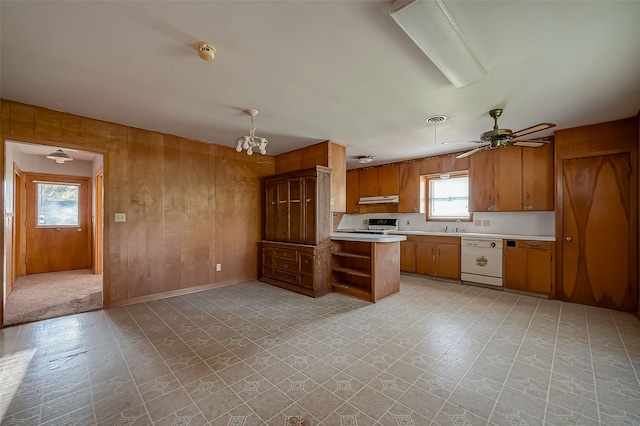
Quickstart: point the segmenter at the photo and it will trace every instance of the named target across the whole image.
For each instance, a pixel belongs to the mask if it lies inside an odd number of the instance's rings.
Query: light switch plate
[[[115,213],[115,222],[126,222],[126,213]]]

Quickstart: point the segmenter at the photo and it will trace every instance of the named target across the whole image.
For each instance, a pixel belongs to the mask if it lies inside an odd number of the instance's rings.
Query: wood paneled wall
[[[104,176],[104,274],[106,307],[191,291],[198,287],[229,284],[258,278],[258,246],[262,233],[262,200],[261,177],[275,173],[275,157],[237,153],[235,149],[59,112],[33,106],[2,100],[1,107],[2,164],[4,168],[4,139],[85,150],[104,154],[105,163]],[[115,212],[127,213],[127,223],[114,223]],[[216,272],[216,263],[222,264],[222,271]]]

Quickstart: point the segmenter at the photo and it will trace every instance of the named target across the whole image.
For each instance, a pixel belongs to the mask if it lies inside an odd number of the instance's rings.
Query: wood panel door
[[[303,233],[302,243],[311,245],[315,245],[317,242],[317,231],[316,227],[317,219],[316,215],[317,207],[317,181],[316,177],[304,177],[302,180],[303,193],[304,197],[304,206],[303,210],[304,216],[304,222],[302,227]]]
[[[276,226],[275,229],[275,240],[280,241],[289,241],[289,185],[287,181],[281,181],[276,184],[277,188]]]
[[[91,191],[89,178],[67,176],[25,173],[26,181],[26,274],[33,274],[59,271],[91,268],[92,249],[91,244],[90,221]]]
[[[562,280],[560,292],[562,298],[567,301],[621,310],[633,309],[635,293],[630,281],[630,249],[631,245],[630,224],[630,157],[628,153],[616,154],[563,160],[563,205],[561,245],[562,255]]]
[[[398,213],[418,213],[420,210],[420,162],[415,161],[408,163],[403,163],[399,165],[399,173],[400,177],[399,182],[399,196]]]
[[[418,274],[433,275],[437,275],[438,269],[438,262],[437,255],[438,245],[435,243],[416,243],[416,270]]]
[[[494,155],[494,194],[495,198],[494,202],[496,211],[520,211],[522,198],[521,194],[522,186],[522,149],[519,147],[508,147],[491,151]]]
[[[553,166],[553,148],[552,144],[547,144],[537,148],[522,148],[522,164],[523,182],[522,186],[523,210],[528,211],[554,211],[554,186],[553,181],[554,177]]]
[[[359,170],[359,196],[361,197],[372,196],[378,196],[378,167],[375,168],[368,168]]]
[[[438,244],[438,267],[437,275],[441,277],[453,279],[460,279],[460,246],[452,244]]]
[[[359,172],[356,170],[351,170],[346,172],[346,213],[351,214],[360,213],[360,207],[358,203],[359,199]]]
[[[481,212],[495,210],[494,185],[494,160],[493,151],[488,150],[478,152],[471,156],[469,167],[469,211],[474,212]]]
[[[378,195],[397,195],[399,190],[398,186],[399,176],[399,165],[393,165],[378,167]]]

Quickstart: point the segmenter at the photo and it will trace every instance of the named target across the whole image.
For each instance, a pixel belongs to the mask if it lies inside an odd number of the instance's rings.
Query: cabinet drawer
[[[296,273],[297,271],[298,266],[296,262],[294,261],[288,261],[279,259],[275,259],[275,268],[280,270],[292,272],[290,273]]]
[[[296,262],[297,262],[297,253],[295,250],[279,249],[275,249],[274,252],[274,257],[280,259],[285,259],[289,261]]]
[[[275,279],[285,282],[298,285],[297,284],[297,274],[295,271],[291,272],[282,271],[280,270],[276,270],[275,273]]]
[[[553,250],[555,242],[549,241],[524,241],[520,240],[516,242],[516,247],[521,248],[531,249],[546,250]]]

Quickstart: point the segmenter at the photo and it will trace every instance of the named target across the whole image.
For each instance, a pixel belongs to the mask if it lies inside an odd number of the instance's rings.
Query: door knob
[[[570,242],[572,241],[572,237],[568,236],[565,238],[565,241]]]

